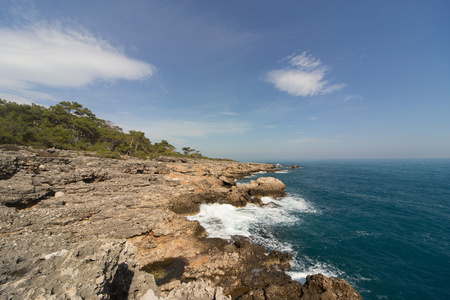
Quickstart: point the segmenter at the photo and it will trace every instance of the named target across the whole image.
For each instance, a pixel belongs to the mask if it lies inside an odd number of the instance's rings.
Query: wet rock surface
[[[233,181],[259,171],[272,171],[275,165],[162,157],[152,161],[134,159],[112,160],[78,152],[57,150],[38,150],[22,147],[9,147],[0,149],[0,299],[249,299],[361,299],[358,293],[342,279],[332,279],[319,275],[311,276],[304,285],[294,281],[282,271],[289,269],[290,256],[286,253],[268,251],[242,237],[226,240],[209,238],[199,223],[187,220],[185,215],[196,213],[202,203],[215,202],[243,206],[249,203],[260,203],[263,196],[283,197],[285,187],[282,182],[273,178],[261,178],[246,185],[236,186]]]

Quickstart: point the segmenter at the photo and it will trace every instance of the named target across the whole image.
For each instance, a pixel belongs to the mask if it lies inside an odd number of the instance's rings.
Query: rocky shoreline
[[[261,196],[282,197],[286,185],[274,178],[261,178],[246,185],[235,186],[234,180],[259,171],[274,171],[275,165],[226,161],[161,157],[156,160],[125,159],[121,160],[103,158],[79,152],[52,149],[38,150],[26,147],[4,146],[0,148],[0,299],[269,299],[363,299],[345,280],[318,275],[308,276],[305,285],[293,280],[283,271],[289,268],[290,254],[274,251],[270,252],[242,237],[235,237],[231,240],[209,238],[198,222],[188,220],[185,215],[196,214],[201,203],[227,203],[237,206],[244,206],[249,203],[261,204]]]

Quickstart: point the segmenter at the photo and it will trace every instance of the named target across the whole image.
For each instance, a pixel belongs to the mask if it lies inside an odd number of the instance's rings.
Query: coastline
[[[237,185],[233,181],[260,171],[272,172],[276,166],[267,164],[162,157],[155,160],[126,159],[118,160],[87,156],[81,152],[50,149],[43,151],[22,147],[15,151],[0,150],[0,195],[2,272],[0,276],[0,296],[10,299],[62,298],[83,299],[188,299],[196,294],[207,299],[267,299],[317,299],[325,296],[329,299],[361,299],[360,295],[344,280],[316,275],[309,277],[304,285],[291,279],[284,271],[289,268],[290,254],[276,251],[268,251],[260,246],[252,244],[246,238],[234,237],[230,240],[207,238],[207,234],[197,221],[189,221],[185,216],[195,214],[202,203],[225,203],[242,207],[249,203],[261,204],[261,196],[279,197],[284,195],[285,184],[275,179],[259,179],[245,185]]]

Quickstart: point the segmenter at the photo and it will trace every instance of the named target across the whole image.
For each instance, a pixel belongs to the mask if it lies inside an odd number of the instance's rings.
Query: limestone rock
[[[18,162],[19,158],[17,157],[8,155],[0,154],[0,180],[5,179],[7,179],[13,175],[18,171]]]
[[[12,244],[2,244],[2,248],[12,250],[9,255],[16,259],[14,265],[3,264],[0,291],[1,295],[9,295],[9,299],[90,299],[107,299],[114,297],[121,299],[128,297],[130,288],[146,282],[146,289],[152,288],[157,289],[152,276],[146,273],[136,277],[136,270],[132,260],[136,250],[124,241],[101,240],[77,243],[66,248],[62,243],[57,243],[52,247],[44,242],[43,246],[31,244],[25,240]],[[28,256],[16,251],[24,246],[34,255]],[[2,257],[3,261],[9,259],[8,254],[3,251],[2,255],[6,254],[6,257]],[[41,250],[46,255],[38,255]],[[46,251],[55,251],[47,254]],[[136,282],[137,277],[140,282]]]
[[[35,204],[41,200],[53,195],[55,194],[48,184],[40,183],[33,175],[17,173],[13,177],[7,180],[0,180],[0,204],[7,205],[5,206],[24,208]]]
[[[363,300],[360,294],[350,286],[350,284],[344,280],[339,278],[328,278],[320,273],[316,275],[311,275],[307,276],[306,281],[302,288],[302,299],[309,300],[317,299],[330,300],[338,299],[347,300]]]
[[[171,290],[169,294],[160,300],[189,300],[193,299],[200,300],[231,300],[231,296],[224,296],[222,287],[214,287],[202,280],[192,282],[184,283]]]
[[[235,181],[231,178],[224,176],[220,176],[219,179],[227,186],[236,186],[236,185]]]
[[[247,185],[240,186],[241,189],[248,189],[250,195],[252,196],[265,197],[263,196],[276,197],[281,197],[285,196],[285,190],[286,186],[283,182],[278,179],[271,177],[260,177],[255,181],[253,180]]]
[[[41,151],[28,147],[0,147],[0,298],[19,299],[227,299],[240,297],[244,299],[287,299],[294,296],[316,299],[323,297],[351,297],[358,294],[345,281],[312,276],[304,286],[290,278],[284,271],[290,267],[290,254],[268,251],[242,237],[234,237],[230,240],[210,239],[198,222],[189,221],[184,215],[196,213],[201,203],[227,203],[239,206],[260,202],[263,196],[279,197],[284,195],[285,185],[277,179],[264,177],[245,185],[236,186],[234,180],[258,172],[275,170],[275,165],[212,160],[160,158],[156,160],[144,160],[129,158],[121,160],[107,159],[76,151],[52,149]]]

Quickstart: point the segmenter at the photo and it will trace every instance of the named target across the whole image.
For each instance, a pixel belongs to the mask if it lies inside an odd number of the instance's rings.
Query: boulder
[[[321,274],[315,275],[310,275],[306,277],[306,281],[302,288],[302,295],[301,299],[310,300],[314,300],[318,299],[325,300],[361,300],[363,299],[359,293],[344,280],[339,278],[329,278]]]
[[[278,179],[271,177],[259,177],[256,181],[252,180],[249,184],[240,186],[238,187],[243,190],[248,190],[248,192],[251,196],[264,197],[281,197],[285,196],[285,190],[286,186],[283,182]]]

